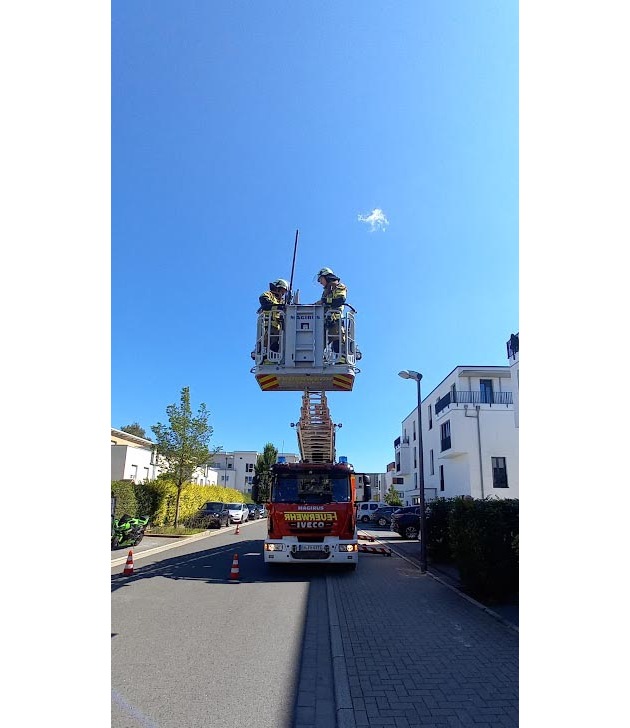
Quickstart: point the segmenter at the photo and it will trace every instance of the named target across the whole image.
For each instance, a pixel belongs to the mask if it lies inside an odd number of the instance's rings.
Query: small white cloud
[[[368,215],[358,215],[358,221],[370,224],[370,232],[373,232],[378,229],[384,231],[389,222],[383,211],[377,207]]]

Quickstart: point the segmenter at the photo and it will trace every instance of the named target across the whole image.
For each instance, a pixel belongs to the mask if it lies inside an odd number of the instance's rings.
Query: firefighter
[[[289,283],[284,279],[279,278],[269,284],[269,290],[262,293],[259,297],[260,306],[257,313],[265,311],[270,312],[264,330],[264,340],[267,341],[267,334],[269,330],[269,349],[277,353],[280,349],[280,339],[283,319],[280,311],[284,311],[285,297],[289,288]],[[268,362],[265,356],[263,363]]]
[[[325,327],[329,336],[332,340],[332,350],[338,355],[340,338],[345,344],[345,331],[341,321],[344,306],[347,296],[347,289],[338,276],[329,268],[320,269],[317,275],[317,280],[323,287],[322,296],[320,302],[324,304],[325,314]],[[346,363],[345,356],[338,357],[338,363]]]

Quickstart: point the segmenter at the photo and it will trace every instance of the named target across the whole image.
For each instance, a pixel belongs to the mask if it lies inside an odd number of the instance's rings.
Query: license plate
[[[323,551],[325,550],[323,544],[309,544],[311,545],[304,544],[300,544],[299,546],[299,550],[302,551]]]

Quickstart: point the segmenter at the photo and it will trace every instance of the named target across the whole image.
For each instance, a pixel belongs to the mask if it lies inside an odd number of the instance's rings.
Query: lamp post
[[[421,511],[420,516],[420,569],[421,573],[426,573],[427,568],[426,549],[426,517],[425,500],[424,477],[423,446],[421,408],[421,384],[422,374],[412,370],[404,370],[399,372],[399,376],[405,379],[412,379],[416,381],[417,385],[418,434],[419,444],[419,479],[420,507]]]

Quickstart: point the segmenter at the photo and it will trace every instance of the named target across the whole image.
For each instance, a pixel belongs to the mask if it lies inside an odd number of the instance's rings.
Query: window
[[[433,425],[432,416],[432,407],[430,404],[428,407],[428,415],[429,429],[432,429],[432,423]]]
[[[417,451],[415,446],[413,450],[414,468],[417,468]]]
[[[404,478],[400,477],[396,477],[392,478],[392,484],[395,485],[403,485],[404,483]]]
[[[254,472],[254,464],[252,463],[247,463],[246,466],[246,472],[250,473],[253,472]]]
[[[227,469],[231,469],[233,468],[233,464],[232,462],[228,462],[227,465]]]
[[[451,386],[451,391],[450,389],[451,397],[451,401],[452,403],[456,403],[456,385],[454,382]]]
[[[491,379],[481,379],[480,381],[481,403],[493,403],[493,388]]]
[[[414,489],[418,487],[418,476],[417,472],[414,472]]]
[[[434,467],[434,452],[432,448],[430,451],[430,474],[433,475],[435,474]]]
[[[444,466],[440,464],[440,491],[444,491],[445,487],[444,476]]]
[[[416,424],[414,419],[413,424],[413,439],[415,442],[416,438]]]
[[[451,442],[450,421],[447,421],[440,426],[441,438],[441,451],[448,450],[451,446]]]
[[[508,488],[506,461],[504,457],[492,457],[493,488]]]

